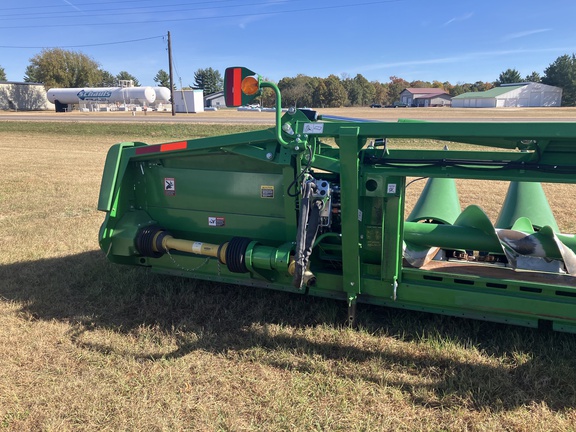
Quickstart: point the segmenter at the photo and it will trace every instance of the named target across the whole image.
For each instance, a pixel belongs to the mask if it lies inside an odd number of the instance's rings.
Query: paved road
[[[220,111],[192,114],[177,113],[174,117],[168,112],[153,112],[145,115],[140,111],[133,116],[130,112],[115,113],[83,113],[25,112],[21,113],[9,112],[0,112],[0,121],[97,122],[154,123],[188,123],[221,124],[250,124],[273,125],[275,121],[275,113],[265,112],[253,112]],[[349,116],[353,118],[376,120],[388,122],[395,122],[400,118],[409,118],[440,122],[576,122],[576,110],[559,109],[555,111],[549,109],[540,116],[540,112],[502,110],[485,111],[481,110],[472,112],[466,111],[464,115],[461,111],[451,111],[441,112],[437,110],[416,109],[406,110],[380,110],[356,111],[339,110],[333,114],[329,109],[329,115]],[[319,109],[319,114],[324,113]]]
[[[10,113],[6,114],[0,113],[0,121],[21,121],[66,122],[114,122],[137,123],[179,123],[234,124],[261,124],[265,125],[274,124],[274,117],[260,113],[254,113],[254,117],[246,116],[236,116],[226,117],[218,115],[213,117],[206,113],[198,114],[177,114],[173,116],[169,113],[162,113],[145,115],[141,113],[135,116],[126,113],[120,114],[113,113],[109,114],[98,114],[50,113]]]

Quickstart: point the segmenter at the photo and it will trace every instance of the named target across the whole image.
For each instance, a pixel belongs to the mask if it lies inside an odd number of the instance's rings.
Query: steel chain
[[[203,263],[202,263],[198,266],[192,269],[183,266],[177,262],[176,261],[170,253],[168,249],[166,252],[170,259],[176,267],[177,267],[182,270],[190,272],[194,272],[204,266],[209,262],[210,258],[211,257],[207,257]]]

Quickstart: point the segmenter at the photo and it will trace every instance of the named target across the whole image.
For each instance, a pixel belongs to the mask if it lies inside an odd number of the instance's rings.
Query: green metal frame
[[[429,268],[410,268],[402,258],[406,240],[424,247],[434,229],[440,239],[465,237],[471,244],[497,248],[499,244],[484,221],[481,216],[470,216],[474,210],[457,222],[434,226],[403,221],[406,177],[454,178],[531,182],[576,183],[576,123],[370,122],[313,117],[300,110],[290,110],[280,118],[280,94],[272,83],[263,83],[277,92],[278,125],[266,130],[149,146],[142,143],[123,143],[112,146],[106,159],[98,208],[107,214],[99,234],[100,246],[112,262],[151,267],[155,272],[347,300],[352,312],[357,301],[375,304],[535,327],[549,321],[555,330],[576,332],[576,280],[574,276],[545,272],[515,271],[507,268],[445,262]],[[339,188],[341,207],[337,220],[315,240],[309,268],[315,280],[302,290],[292,285],[289,256],[293,253],[301,197],[295,194],[297,180],[306,168],[313,177],[324,179]],[[159,225],[181,239],[224,245],[233,237],[244,236],[251,240],[245,252],[246,273],[232,272],[217,258],[174,250],[157,257],[141,254],[136,240],[142,228]],[[483,146],[484,150],[434,151],[398,150],[368,145],[371,140],[382,138],[432,139]],[[545,243],[556,260],[576,249],[569,238],[545,227],[538,232],[528,232]],[[162,189],[165,179],[174,179],[176,185],[172,195]],[[525,231],[531,228],[530,222],[522,222]]]

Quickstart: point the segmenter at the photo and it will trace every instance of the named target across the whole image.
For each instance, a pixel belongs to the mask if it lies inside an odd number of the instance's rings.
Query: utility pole
[[[171,100],[171,106],[172,116],[175,116],[174,90],[173,79],[172,53],[171,42],[171,37],[170,32],[169,30],[167,34],[168,48],[169,73],[170,96]]]

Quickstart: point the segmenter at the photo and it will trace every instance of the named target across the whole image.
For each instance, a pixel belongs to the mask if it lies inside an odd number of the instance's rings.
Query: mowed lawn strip
[[[145,269],[111,265],[97,246],[97,234],[104,215],[96,210],[102,168],[108,147],[120,141],[164,142],[257,129],[253,126],[175,125],[150,125],[0,122],[0,342],[0,430],[95,431],[141,430],[242,431],[273,431],[494,430],[559,431],[576,429],[576,336],[378,307],[359,306],[359,329],[345,328],[346,303],[253,288],[230,286],[152,274]],[[506,192],[506,182],[490,183],[489,194],[484,183],[457,181],[463,206],[478,203],[494,221]],[[575,233],[573,212],[575,195],[573,185],[544,185],[561,230]],[[396,140],[394,146],[436,148],[440,143]],[[409,186],[408,207],[414,203],[425,181]]]

